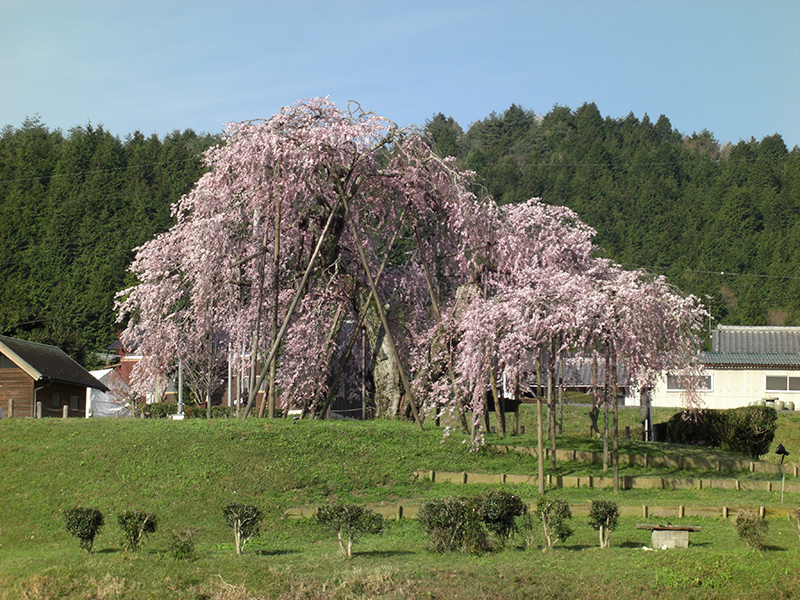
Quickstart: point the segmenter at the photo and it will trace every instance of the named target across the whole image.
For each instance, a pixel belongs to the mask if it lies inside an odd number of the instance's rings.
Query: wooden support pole
[[[405,369],[402,364],[380,299],[375,282],[371,274],[368,262],[356,228],[351,216],[349,220],[351,230],[370,289],[389,345],[392,356],[396,363],[406,395],[416,423],[419,429],[423,430],[422,422],[419,414],[415,395],[406,374]],[[342,197],[346,213],[349,212],[346,198]]]

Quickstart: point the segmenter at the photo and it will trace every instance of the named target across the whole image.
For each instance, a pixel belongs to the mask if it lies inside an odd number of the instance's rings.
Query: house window
[[[667,391],[672,392],[681,392],[685,391],[683,383],[681,380],[682,378],[676,375],[668,374],[667,377]],[[704,391],[712,391],[712,375],[706,375],[699,378],[699,384],[698,389]]]
[[[800,377],[784,376],[766,376],[766,391],[800,391]]]
[[[54,408],[60,408],[61,406],[61,397],[59,392],[54,391],[51,395],[51,406]]]

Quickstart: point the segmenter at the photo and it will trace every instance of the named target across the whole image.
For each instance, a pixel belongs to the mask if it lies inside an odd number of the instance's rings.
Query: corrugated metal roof
[[[59,348],[55,346],[32,342],[0,335],[0,348],[7,357],[34,378],[48,378],[54,381],[75,384],[107,391],[108,388]],[[22,360],[26,364],[18,364]]]
[[[712,333],[712,348],[713,352],[730,353],[800,353],[800,327],[768,327],[720,325]]]
[[[706,352],[702,354],[702,362],[707,366],[765,366],[775,368],[781,367],[794,368],[800,368],[800,352],[786,352],[782,353],[774,352]]]

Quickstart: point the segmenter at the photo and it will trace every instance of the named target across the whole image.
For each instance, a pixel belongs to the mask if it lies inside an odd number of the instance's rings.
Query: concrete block
[[[719,518],[722,514],[722,510],[720,508],[704,507],[685,507],[685,517]]]
[[[632,488],[637,489],[662,489],[663,483],[661,477],[633,477],[629,478]]]
[[[668,478],[662,478],[664,485],[664,489],[683,490],[692,489],[696,489],[697,485],[694,479]]]
[[[678,514],[677,508],[669,507],[649,507],[649,517],[670,518],[677,518]]]
[[[497,484],[502,483],[502,474],[487,474],[467,473],[465,478],[465,482],[471,484]]]
[[[742,491],[770,491],[770,482],[762,481],[746,481],[743,480],[739,481],[740,486],[739,489]]]
[[[558,486],[561,488],[576,488],[580,487],[580,477],[574,476],[563,476],[558,478]]]
[[[465,483],[466,479],[466,473],[462,472],[436,472],[435,477],[435,482],[440,483],[445,482],[459,484]]]
[[[538,485],[538,476],[509,474],[506,474],[505,479],[505,483],[515,485],[519,484]]]
[[[652,546],[655,548],[688,548],[689,544],[689,531],[678,531],[652,530]]]

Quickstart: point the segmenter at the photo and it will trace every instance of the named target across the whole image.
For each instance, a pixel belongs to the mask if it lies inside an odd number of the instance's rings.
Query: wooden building
[[[5,417],[64,416],[65,406],[69,417],[85,417],[87,387],[108,391],[107,387],[88,372],[58,347],[4,336],[0,336],[0,409]],[[37,402],[41,403],[41,414],[37,416]]]

